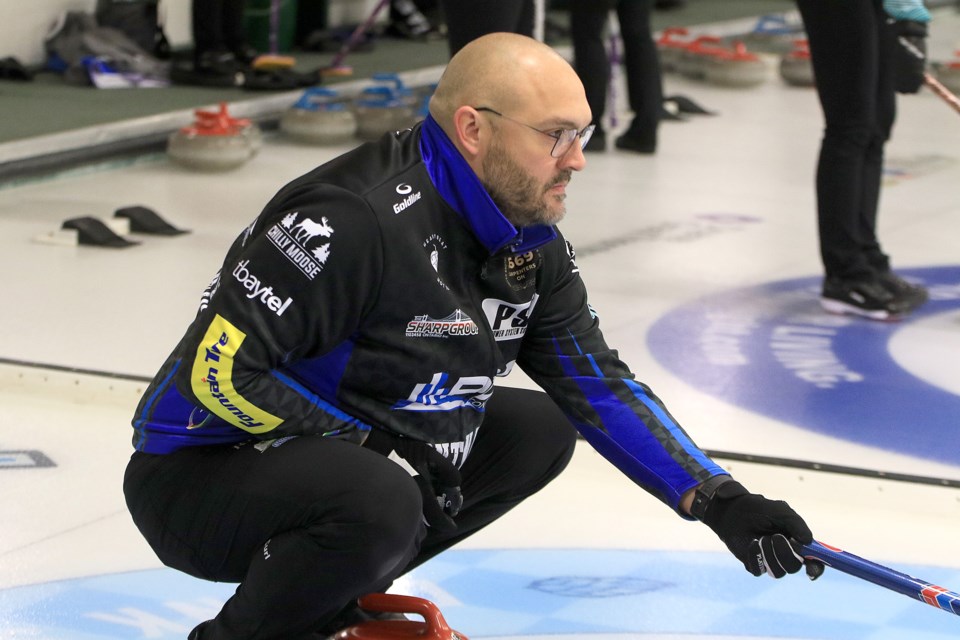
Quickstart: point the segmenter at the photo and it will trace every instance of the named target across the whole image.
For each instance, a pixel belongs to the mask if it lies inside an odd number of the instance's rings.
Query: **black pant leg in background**
[[[639,139],[656,142],[663,99],[662,78],[658,53],[651,29],[651,18],[653,0],[618,0],[617,5],[617,13],[623,49],[623,68],[626,78],[629,105],[634,114],[633,120],[628,130],[630,135]]]
[[[587,100],[593,115],[593,122],[599,125],[605,114],[611,70],[604,36],[611,9],[615,9],[621,35],[622,51],[621,69],[625,76],[629,106],[633,112],[633,118],[626,133],[635,139],[656,144],[662,101],[662,79],[656,47],[651,31],[652,0],[570,0],[570,22],[574,56],[574,66],[585,89]]]
[[[451,57],[468,43],[483,35],[496,32],[509,32],[532,36],[534,25],[534,9],[533,0],[441,0],[441,5],[447,26],[449,48]]]
[[[605,28],[613,2],[606,0],[570,0],[570,31],[574,55],[574,67],[584,87],[587,101],[592,113],[592,121],[601,131],[606,109],[608,87],[611,73],[610,63],[605,41]]]
[[[244,20],[245,0],[192,0],[192,31],[196,53],[234,51],[243,47],[245,43]]]
[[[895,117],[896,100],[891,66],[888,62],[889,42],[881,0],[845,0],[841,2],[824,2],[820,0],[797,0],[808,38],[820,102],[826,123],[817,166],[816,187],[821,254],[827,276],[848,279],[869,278],[875,271],[889,269],[888,257],[882,252],[876,233],[876,221],[882,177],[884,146],[889,137]]]

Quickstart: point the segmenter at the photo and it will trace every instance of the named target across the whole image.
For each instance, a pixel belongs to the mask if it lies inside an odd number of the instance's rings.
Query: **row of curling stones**
[[[709,82],[721,86],[740,88],[753,87],[766,81],[770,74],[771,66],[767,59],[771,54],[761,55],[748,49],[747,45],[739,40],[731,41],[717,36],[703,35],[687,40],[681,40],[676,36],[685,36],[689,33],[683,28],[669,28],[663,32],[657,43],[663,71],[678,73],[690,79]],[[791,51],[779,56],[778,71],[786,83],[810,87],[813,82],[809,51],[805,40],[793,40]]]
[[[767,64],[757,55],[749,51],[743,43],[737,41],[729,48],[719,37],[706,35],[697,37],[681,46],[673,37],[679,30],[668,30],[661,39],[665,44],[661,58],[667,61],[664,68],[694,80],[700,80],[723,86],[742,88],[754,86],[765,81],[769,70]]]
[[[308,88],[298,101],[282,115],[280,123],[281,130],[292,138],[311,144],[330,145],[344,143],[355,137],[365,141],[377,140],[385,132],[407,129],[426,117],[429,99],[436,85],[413,89],[405,86],[397,74],[375,74],[373,78],[378,84],[365,88],[353,101],[342,98],[334,90],[323,88]]]
[[[402,619],[388,620],[372,620],[359,623],[341,630],[326,640],[412,640],[418,638],[424,640],[469,640],[465,635],[450,628],[436,605],[425,599],[395,594],[371,593],[358,598],[360,608],[370,612],[409,614],[419,615],[423,618],[423,622]]]
[[[228,111],[226,103],[220,103],[217,111],[195,110],[196,121],[191,125],[180,129],[168,137],[167,150],[168,156],[174,161],[189,168],[206,171],[223,171],[237,167],[247,162],[258,153],[262,144],[262,134],[258,125],[248,119],[232,117]]]

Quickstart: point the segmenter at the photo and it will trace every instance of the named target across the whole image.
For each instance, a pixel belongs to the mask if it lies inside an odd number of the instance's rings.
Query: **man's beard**
[[[512,159],[502,146],[494,145],[483,161],[484,186],[491,198],[506,218],[516,227],[520,228],[539,224],[552,225],[560,221],[566,212],[560,196],[550,196],[558,201],[559,209],[551,211],[545,199],[545,192],[556,185],[569,182],[572,171],[568,169],[561,171],[549,185],[543,186],[523,170],[521,166]]]

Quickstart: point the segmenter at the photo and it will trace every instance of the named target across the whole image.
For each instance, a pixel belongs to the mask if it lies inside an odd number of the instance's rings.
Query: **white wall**
[[[45,58],[43,39],[60,14],[66,11],[93,11],[97,0],[0,0],[0,54],[0,58],[12,56],[27,65],[41,64]],[[165,21],[165,32],[174,47],[189,45],[191,41],[190,0],[160,0],[160,9]],[[357,23],[365,19],[377,4],[377,0],[328,0],[330,25]],[[381,11],[380,21],[386,17],[387,11]],[[298,0],[302,2],[310,2],[314,0]]]

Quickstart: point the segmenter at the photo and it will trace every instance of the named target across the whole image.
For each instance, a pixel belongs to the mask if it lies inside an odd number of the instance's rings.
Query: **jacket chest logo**
[[[445,318],[437,319],[424,315],[416,316],[406,324],[405,337],[446,338],[453,336],[473,336],[479,334],[479,328],[473,320],[459,309],[455,311]]]
[[[534,285],[536,278],[536,273],[542,262],[542,257],[540,251],[536,250],[520,254],[512,254],[505,257],[504,262],[504,271],[505,279],[512,289],[519,291]]]
[[[445,260],[445,256],[448,249],[447,245],[443,238],[437,234],[432,234],[423,241],[422,246],[429,258],[431,265],[436,273],[436,282],[445,289],[449,290],[449,286],[443,281],[440,274],[441,268],[441,262]]]

